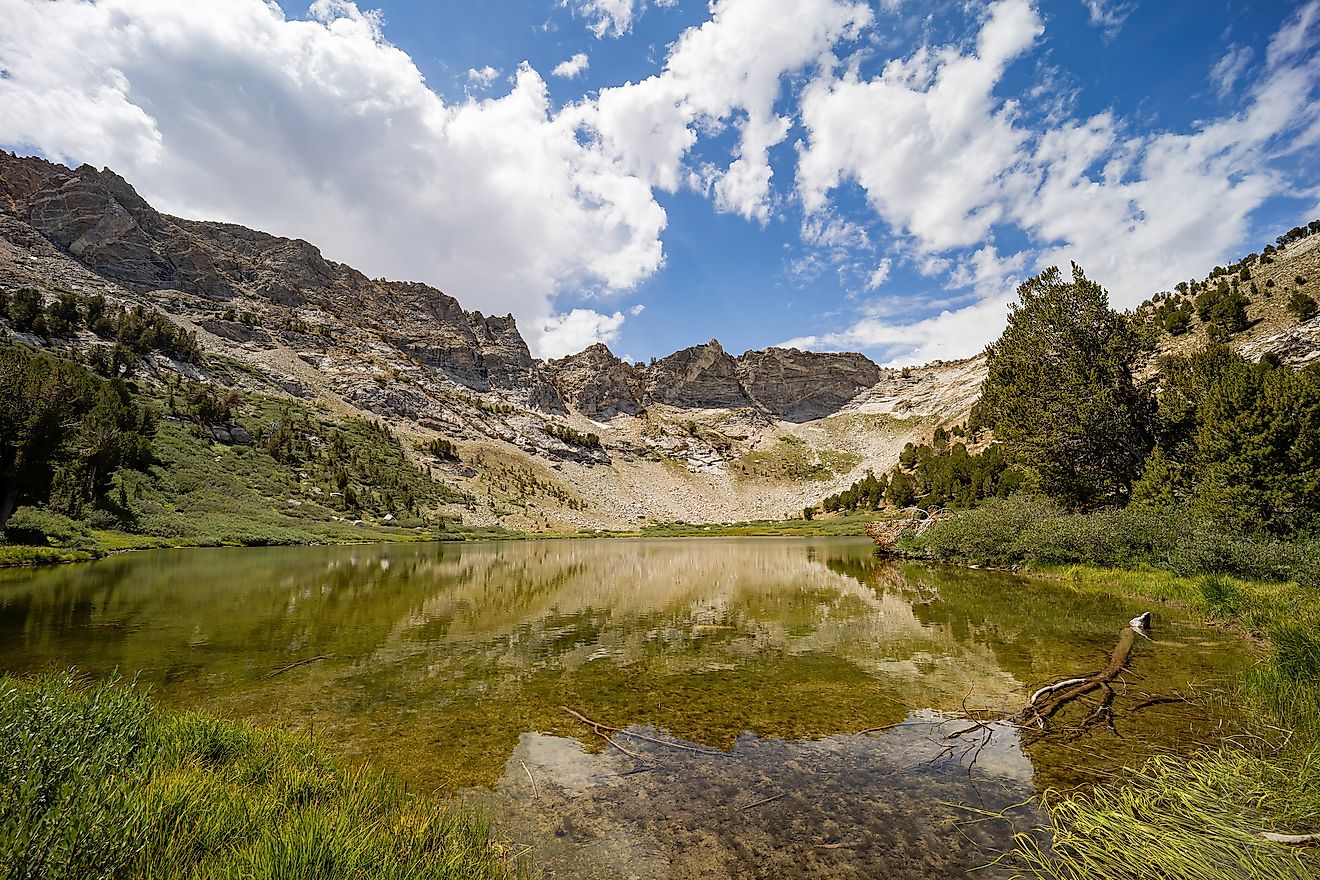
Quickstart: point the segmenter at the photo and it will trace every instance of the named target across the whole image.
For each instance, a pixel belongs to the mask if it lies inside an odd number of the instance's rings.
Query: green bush
[[[1320,540],[1290,542],[1250,538],[1221,531],[1184,508],[1155,508],[1139,506],[1083,514],[1066,512],[1049,501],[1033,496],[1020,495],[992,500],[937,524],[921,538],[906,538],[901,546],[910,554],[944,561],[1011,567],[1027,563],[1058,564],[1089,564],[1112,567],[1156,566],[1186,576],[1231,574],[1261,580],[1296,581],[1306,589],[1319,589],[1314,561],[1320,553]],[[1228,596],[1204,597],[1211,606],[1228,601]]]
[[[42,508],[23,507],[16,510],[6,525],[5,532],[6,538],[12,543],[30,544],[36,546],[52,546],[69,549],[83,549],[95,546],[95,540],[85,525],[62,514]]]

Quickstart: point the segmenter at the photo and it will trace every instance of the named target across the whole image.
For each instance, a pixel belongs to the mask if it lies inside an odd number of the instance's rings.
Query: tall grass
[[[391,778],[366,770],[345,768],[305,739],[194,714],[169,714],[150,705],[139,689],[113,680],[82,688],[71,674],[28,681],[0,677],[0,876],[8,880],[95,878],[279,878],[283,880],[351,878],[481,880],[514,876],[509,857],[479,817],[409,793]]]
[[[1209,620],[1266,638],[1270,650],[1243,677],[1243,695],[1264,724],[1276,727],[1269,737],[1209,749],[1187,761],[1157,759],[1131,771],[1120,781],[1083,793],[1046,793],[1045,800],[1054,830],[1050,845],[1024,835],[1015,852],[1028,874],[1053,880],[1102,880],[1157,877],[1195,880],[1320,878],[1320,851],[1289,848],[1260,838],[1257,832],[1320,833],[1320,566],[1315,565],[1320,543],[1264,541],[1223,534],[1181,512],[1131,508],[1085,515],[1068,513],[1044,501],[1014,497],[964,512],[903,546],[908,554],[947,561],[1028,568],[1061,577],[1074,586],[1176,602],[1201,612]]]
[[[1019,836],[1017,855],[1032,874],[1053,880],[1145,880],[1149,878],[1181,878],[1185,880],[1225,880],[1232,877],[1258,880],[1300,880],[1320,876],[1320,855],[1313,850],[1286,847],[1261,838],[1258,832],[1315,830],[1320,810],[1320,755],[1314,752],[1271,761],[1238,750],[1185,761],[1157,757],[1135,772],[1122,786],[1102,787],[1084,796],[1046,796],[1053,832],[1049,846],[1028,835]]]

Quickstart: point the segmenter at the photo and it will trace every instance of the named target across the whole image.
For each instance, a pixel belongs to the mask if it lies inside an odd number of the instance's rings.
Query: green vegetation
[[[187,877],[196,878],[272,877],[326,880],[333,878],[501,878],[515,875],[506,851],[478,817],[408,793],[388,776],[342,765],[305,739],[193,714],[167,713],[148,704],[140,690],[112,681],[83,689],[67,674],[30,681],[0,677],[0,864],[12,880]]]
[[[569,445],[590,449],[601,449],[601,441],[599,435],[592,433],[582,433],[570,427],[553,423],[549,423],[544,427],[547,434]]]
[[[987,349],[988,374],[970,427],[988,426],[1011,451],[1011,458],[1024,474],[1024,485],[1078,506],[1089,507],[1125,501],[1149,446],[1145,423],[1146,401],[1133,382],[1132,365],[1139,351],[1139,341],[1127,321],[1110,309],[1106,292],[1074,265],[1070,282],[1054,267],[1023,283],[1018,290],[1020,302],[1012,306],[1002,338]]]
[[[673,522],[649,524],[635,532],[618,534],[645,537],[741,537],[764,536],[796,537],[857,536],[863,535],[867,523],[875,517],[861,514],[821,520],[810,518],[779,520],[765,520],[708,525],[680,522]]]
[[[76,517],[91,505],[109,506],[112,482],[120,469],[145,469],[151,458],[149,437],[155,426],[150,412],[136,403],[123,379],[102,380],[84,367],[18,346],[0,346],[0,530],[4,529],[20,503],[46,503],[53,509]]]
[[[5,541],[0,544],[0,565],[82,560],[122,549],[165,546],[294,544],[333,541],[410,540],[456,536],[450,523],[433,511],[442,505],[471,505],[472,497],[437,481],[409,459],[400,440],[385,425],[364,419],[326,420],[301,403],[255,395],[245,398],[230,389],[172,378],[164,384],[147,384],[121,378],[103,379],[82,364],[10,343],[0,345],[0,525],[5,526]]]
[[[791,435],[782,435],[774,444],[751,451],[741,456],[731,465],[731,469],[743,477],[776,480],[801,481],[822,481],[851,470],[862,460],[854,453],[831,449],[815,451],[801,438]]]
[[[182,362],[201,363],[202,354],[194,333],[183,330],[158,311],[139,306],[110,305],[102,295],[84,296],[65,290],[43,307],[42,295],[34,289],[23,288],[8,296],[0,295],[0,317],[6,320],[17,330],[48,338],[70,336],[84,327],[100,338],[115,343],[109,350],[98,349],[98,354],[108,366],[125,367],[139,356],[158,351]],[[122,370],[111,373],[105,375],[118,375]]]
[[[1023,494],[990,500],[938,523],[922,536],[902,538],[899,550],[909,556],[984,566],[1068,567],[1069,581],[1185,604],[1219,621],[1266,637],[1272,655],[1245,678],[1245,690],[1263,719],[1285,735],[1278,745],[1242,744],[1199,755],[1190,762],[1153,761],[1119,782],[1084,793],[1047,795],[1056,836],[1047,852],[1035,838],[1020,838],[1018,853],[1037,876],[1077,878],[1148,878],[1153,866],[1173,877],[1313,877],[1317,861],[1255,836],[1262,830],[1304,833],[1320,830],[1320,796],[1316,792],[1320,737],[1320,570],[1315,566],[1320,540],[1320,369],[1294,371],[1267,357],[1255,364],[1216,342],[1190,355],[1164,359],[1149,390],[1134,384],[1135,338],[1076,267],[1069,285],[1053,269],[1025,283],[1004,337],[989,350],[990,368],[973,421],[992,427],[1009,470],[1020,472]],[[1223,282],[1197,298],[1198,310],[1218,297],[1237,295]],[[1232,326],[1219,312],[1201,319]]]
[[[1212,338],[1223,339],[1230,335],[1244,330],[1248,324],[1246,309],[1251,301],[1225,280],[1221,280],[1214,288],[1207,288],[1195,298],[1195,305],[1197,316],[1210,327]]]
[[[423,445],[422,449],[426,454],[443,461],[459,461],[460,459],[457,448],[453,442],[443,438],[435,438]]]
[[[1185,297],[1174,295],[1162,300],[1156,308],[1154,315],[1157,325],[1166,332],[1174,336],[1182,335],[1190,329],[1191,320],[1194,310],[1192,301]]]
[[[1306,321],[1315,316],[1320,309],[1314,297],[1298,289],[1291,294],[1287,304],[1288,311],[1299,321]]]
[[[965,436],[964,427],[956,426],[952,434],[941,427],[937,428],[930,443],[920,444],[907,443],[900,454],[899,463],[887,473],[877,478],[872,472],[842,492],[827,497],[819,504],[826,513],[906,508],[918,502],[924,507],[969,507],[987,498],[1007,495],[1017,490],[1021,479],[1020,472],[1008,468],[1002,449],[992,445],[979,454],[970,453],[966,443],[953,438]]]

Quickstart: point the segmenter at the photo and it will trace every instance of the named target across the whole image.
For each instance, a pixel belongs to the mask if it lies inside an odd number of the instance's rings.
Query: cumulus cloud
[[[991,94],[1009,63],[1029,48],[1044,28],[1028,0],[1005,0],[992,6],[972,52],[963,55],[955,46],[920,50],[908,58],[890,61],[879,76],[865,81],[852,70],[840,77],[828,72],[809,85],[801,98],[802,119],[809,138],[799,155],[797,188],[805,208],[812,213],[826,208],[830,191],[850,181],[861,185],[872,208],[892,225],[914,234],[927,250],[941,250],[980,242],[1002,215],[1002,204],[1026,135],[1012,124],[1013,107],[1004,105]]]
[[[617,311],[610,315],[605,315],[590,309],[576,308],[569,312],[548,317],[536,327],[541,357],[554,358],[578,352],[595,343],[609,344],[615,341],[626,318],[622,312]],[[631,313],[636,314],[640,313],[635,306]]]
[[[410,57],[383,39],[378,18],[343,0],[316,0],[306,20],[287,20],[275,4],[254,0],[180,4],[171,0],[0,0],[0,68],[0,143],[64,161],[110,166],[135,184],[150,201],[173,214],[231,221],[316,242],[330,256],[374,274],[430,281],[484,312],[512,312],[529,325],[548,317],[556,291],[581,288],[628,289],[662,265],[661,233],[667,220],[646,182],[597,144],[579,140],[572,121],[553,111],[541,76],[524,64],[507,95],[449,105],[428,89]]]
[[[589,59],[587,55],[579,52],[555,66],[551,71],[554,76],[571,79],[577,77],[589,67]]]
[[[1245,239],[1249,216],[1269,198],[1287,190],[1287,181],[1272,168],[1271,158],[1320,139],[1320,105],[1315,96],[1320,73],[1315,56],[1319,3],[1313,1],[1295,12],[1270,42],[1266,64],[1239,112],[1194,126],[1191,131],[1136,134],[1112,112],[1066,122],[1048,131],[1031,130],[1015,115],[1013,103],[992,97],[1008,63],[1026,50],[1042,31],[1039,17],[1027,0],[1001,0],[990,7],[973,49],[926,47],[888,64],[880,76],[864,81],[854,73],[821,75],[804,93],[802,114],[809,137],[799,156],[798,190],[808,211],[830,211],[830,191],[848,181],[859,183],[877,214],[914,245],[905,258],[922,275],[944,278],[946,289],[970,289],[973,304],[907,325],[866,309],[851,328],[798,341],[815,347],[876,347],[899,359],[972,355],[1000,332],[1003,310],[1022,276],[1047,266],[1077,261],[1109,288],[1114,304],[1125,308],[1218,262]],[[993,243],[998,226],[1020,230],[1030,243],[1019,251],[1002,258]]]
[[[763,222],[769,218],[771,170],[767,153],[784,139],[793,120],[774,111],[786,75],[828,60],[831,48],[840,40],[856,37],[873,19],[867,4],[834,0],[798,0],[787,5],[779,0],[715,0],[709,21],[685,31],[671,48],[661,73],[639,82],[602,90],[597,100],[580,108],[582,124],[594,132],[606,150],[619,156],[629,170],[669,192],[692,180],[712,194],[717,208]],[[730,164],[695,173],[683,163],[698,138],[698,130],[717,132],[732,124],[739,134]]]
[[[489,88],[494,82],[499,74],[499,70],[489,65],[478,68],[469,68],[467,72],[468,81],[482,88]]]

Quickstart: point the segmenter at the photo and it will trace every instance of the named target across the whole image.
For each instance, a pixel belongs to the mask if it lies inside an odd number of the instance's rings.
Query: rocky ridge
[[[331,414],[371,416],[386,421],[436,477],[452,483],[479,499],[471,509],[450,511],[472,522],[536,529],[632,526],[640,520],[709,522],[782,517],[895,462],[905,442],[926,440],[937,426],[962,420],[977,396],[984,371],[983,357],[900,370],[881,368],[863,356],[773,348],[732,356],[714,339],[642,366],[621,361],[602,344],[547,363],[532,358],[513,318],[464,310],[454,297],[422,283],[373,280],[350,267],[326,259],[314,245],[233,225],[173,217],[156,211],[124,180],[109,170],[75,169],[0,152],[0,290],[35,289],[48,301],[67,291],[158,310],[196,334],[203,349],[215,357],[201,367],[151,355],[146,372],[235,384],[243,391],[300,398]],[[1278,351],[1297,364],[1316,359],[1319,318],[1292,328],[1268,322],[1243,337],[1243,350]],[[456,443],[462,463],[429,459],[421,447],[436,436]],[[27,342],[84,349],[104,343],[86,331],[75,337]],[[597,434],[598,446],[576,441]]]

